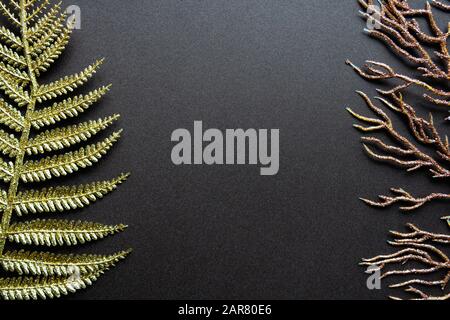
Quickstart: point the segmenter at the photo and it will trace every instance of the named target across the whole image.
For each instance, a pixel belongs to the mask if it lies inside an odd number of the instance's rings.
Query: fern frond
[[[31,11],[31,13],[27,14],[26,21],[28,23],[30,23],[30,21],[34,21],[34,20],[49,4],[49,0],[43,0],[38,6]]]
[[[91,166],[105,155],[120,136],[120,131],[114,133],[108,138],[96,144],[90,145],[77,151],[51,157],[49,157],[36,161],[26,161],[21,172],[21,178],[23,182],[35,182],[44,181],[56,177],[64,176],[80,169],[78,168],[85,168]]]
[[[60,121],[70,118],[78,116],[78,114],[82,113],[106,94],[110,89],[110,85],[108,86],[104,86],[85,95],[81,95],[72,99],[72,98],[67,99],[59,103],[55,103],[50,107],[46,107],[35,112],[31,120],[32,126],[37,129],[41,129],[42,127],[52,125]]]
[[[53,43],[61,33],[64,29],[65,25],[65,21],[67,17],[67,13],[63,13],[50,24],[43,33],[32,45],[30,49],[30,53],[33,57],[37,57],[41,53]]]
[[[13,214],[20,216],[27,214],[60,212],[82,208],[91,204],[115,190],[129,176],[125,173],[114,179],[75,186],[48,187],[38,190],[21,191],[23,182],[37,182],[69,174],[98,162],[120,137],[121,129],[102,141],[63,154],[50,156],[39,160],[29,160],[28,156],[63,150],[86,141],[108,127],[118,119],[119,114],[101,119],[49,130],[35,134],[32,129],[38,129],[78,115],[86,110],[109,90],[110,86],[105,86],[87,94],[57,102],[50,106],[42,108],[40,103],[68,94],[85,83],[96,73],[103,61],[98,60],[80,72],[46,84],[40,84],[39,78],[62,53],[69,41],[75,20],[65,23],[68,14],[61,9],[61,2],[48,8],[52,0],[14,0],[0,1],[0,11],[19,28],[12,30],[0,25],[0,89],[7,97],[8,102],[0,98],[0,124],[7,126],[5,130],[0,129],[0,153],[15,159],[7,162],[0,157],[0,179],[8,184],[7,188],[0,190],[0,265],[5,271],[19,273],[19,277],[0,279],[0,299],[24,300],[59,297],[86,287],[107,270],[128,255],[130,251],[124,251],[111,255],[79,255],[24,251],[7,251],[8,242],[18,245],[55,246],[71,246],[101,239],[126,229],[125,225],[107,225],[90,222],[62,220],[36,220],[13,223]],[[11,134],[10,129],[21,135]],[[23,106],[25,110],[16,109]]]
[[[2,130],[0,130],[0,152],[1,152],[5,155],[7,155],[13,157],[17,154],[20,149],[19,148],[19,142],[15,136],[11,134],[9,134]]]
[[[25,121],[24,118],[18,110],[14,108],[5,101],[2,99],[0,99],[0,123],[7,126],[11,129],[17,131],[15,132],[20,132],[23,130]]]
[[[72,33],[72,29],[68,28],[64,28],[64,30],[58,37],[53,44],[52,44],[40,54],[32,64],[31,70],[38,76],[42,73],[48,70],[51,65],[61,54],[64,50],[69,41],[71,33]]]
[[[20,26],[20,22],[14,13],[2,2],[0,2],[0,10],[7,19],[11,22],[18,26]]]
[[[79,73],[69,76],[67,76],[61,79],[49,84],[41,85],[36,93],[37,98],[38,102],[46,101],[71,92],[78,87],[82,85],[86,82],[94,75],[101,65],[105,59],[100,59]]]
[[[90,274],[85,274],[80,277],[58,277],[24,278],[20,277],[16,278],[12,278],[0,279],[0,295],[5,300],[32,300],[52,298],[58,298],[85,288],[95,282],[104,271],[100,271]]]
[[[37,41],[48,31],[58,18],[58,16],[61,17],[61,2],[58,2],[41,18],[30,28],[28,29],[27,36],[28,40],[32,43]]]
[[[46,131],[38,135],[29,142],[26,150],[28,154],[41,154],[47,152],[60,150],[85,141],[92,137],[109,126],[121,116],[118,115],[113,115],[113,116],[95,121],[91,121],[79,124],[61,128],[57,128],[49,131]]]
[[[0,55],[1,59],[7,63],[12,66],[21,68],[25,68],[27,64],[25,58],[21,55],[12,49],[11,49],[4,45],[0,44]]]
[[[5,252],[0,259],[0,263],[4,270],[10,272],[15,272],[20,275],[49,276],[70,276],[75,273],[80,274],[85,274],[94,273],[98,271],[107,269],[113,266],[121,260],[125,259],[132,250],[123,251],[110,255],[70,255],[41,252],[31,252],[22,250],[20,251]]]
[[[4,190],[0,190],[0,210],[2,211],[6,208],[7,204],[7,192]]]
[[[1,27],[0,28],[0,38],[13,49],[22,49],[23,45],[22,40],[11,31],[5,27],[3,26]]]
[[[0,159],[0,179],[1,179],[5,182],[10,182],[14,174],[14,166],[13,162],[6,162],[2,159]]]
[[[19,83],[27,83],[31,80],[30,79],[27,73],[8,64],[3,63],[5,62],[0,61],[0,72],[7,74],[9,76],[13,77],[16,82]]]
[[[30,102],[30,98],[29,93],[22,88],[17,81],[15,81],[12,77],[0,72],[0,88],[5,91],[5,92],[13,101],[17,103],[19,107],[25,106]]]
[[[61,220],[40,220],[36,220],[12,224],[7,231],[7,236],[9,241],[25,245],[61,246],[66,245],[71,246],[101,239],[124,230],[127,227],[123,225],[117,225],[113,226],[90,222]]]
[[[20,12],[20,7],[19,3],[16,2],[21,0],[9,0],[9,2],[12,8],[13,9],[18,12]],[[30,2],[32,1],[34,0],[30,0]],[[27,5],[26,6],[27,8]]]
[[[114,190],[128,178],[129,174],[123,174],[118,177],[109,181],[96,182],[86,185],[74,186],[54,187],[37,191],[32,190],[19,193],[14,204],[14,208],[17,215],[21,216],[25,214],[36,213],[62,212],[66,210],[71,210],[85,207],[103,197]]]

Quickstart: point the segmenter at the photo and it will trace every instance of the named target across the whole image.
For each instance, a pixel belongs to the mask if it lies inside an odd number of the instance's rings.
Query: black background
[[[361,79],[344,63],[347,58],[360,65],[367,59],[389,62],[400,69],[404,66],[384,45],[363,35],[364,21],[359,18],[357,1],[255,0],[120,1],[112,0],[76,0],[82,11],[82,29],[75,31],[67,51],[44,81],[78,71],[96,58],[106,56],[107,62],[86,90],[110,82],[114,83],[112,92],[82,118],[91,119],[118,112],[123,116],[117,126],[125,129],[123,139],[99,165],[59,182],[75,183],[110,178],[123,171],[132,171],[132,177],[116,192],[87,209],[67,214],[67,218],[92,220],[108,223],[127,223],[130,227],[122,234],[85,247],[81,251],[106,253],[133,246],[134,253],[90,288],[72,297],[78,299],[365,299],[384,298],[392,290],[370,291],[366,288],[366,276],[358,263],[361,258],[390,251],[386,242],[390,228],[403,230],[405,222],[413,221],[422,227],[441,232],[447,230],[439,218],[446,214],[442,203],[432,204],[409,215],[399,213],[396,208],[380,211],[365,206],[358,198],[387,194],[390,187],[404,187],[418,194],[449,190],[444,184],[434,185],[425,173],[409,174],[367,158],[358,142],[360,134],[351,127],[353,121],[345,111],[346,105],[370,115],[354,91],[358,89],[375,96],[375,86]],[[280,170],[277,176],[263,177],[256,166],[174,166],[171,161],[171,132],[178,128],[192,129],[194,120],[202,120],[205,128],[280,128]],[[444,117],[437,113],[438,122]]]

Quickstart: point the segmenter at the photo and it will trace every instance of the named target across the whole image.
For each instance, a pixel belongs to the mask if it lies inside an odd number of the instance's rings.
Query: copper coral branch
[[[404,248],[392,254],[386,255],[381,255],[368,259],[364,259],[360,264],[364,266],[376,266],[379,270],[384,272],[381,276],[382,279],[392,276],[411,275],[421,276],[433,274],[437,272],[444,272],[445,276],[441,279],[437,280],[426,280],[417,278],[390,285],[390,288],[406,288],[405,292],[413,293],[419,296],[419,299],[428,300],[445,300],[450,298],[450,293],[439,296],[431,296],[414,287],[418,285],[429,287],[437,286],[445,290],[450,280],[450,258],[442,250],[437,248],[433,243],[444,244],[450,244],[450,236],[423,231],[414,225],[410,224],[407,226],[413,231],[409,233],[391,232],[396,240],[388,242],[393,246]],[[422,266],[414,268],[398,269],[384,271],[388,266],[397,264],[404,265],[410,262],[415,262]],[[393,299],[401,299],[397,297],[390,297]]]
[[[401,95],[392,93],[388,95],[395,101],[396,107],[391,107],[391,109],[395,110],[402,114],[406,117],[409,128],[416,139],[423,144],[434,146],[439,157],[444,160],[450,161],[450,153],[448,137],[446,136],[444,141],[440,136],[435,126],[432,114],[430,113],[428,121],[416,115],[415,109],[404,101]]]
[[[367,154],[378,161],[385,161],[403,167],[410,171],[427,168],[435,178],[450,178],[450,172],[446,167],[450,161],[449,141],[447,136],[442,137],[436,128],[432,115],[425,119],[417,115],[415,108],[403,100],[402,92],[413,87],[423,89],[423,99],[434,104],[450,107],[450,92],[447,87],[450,76],[450,57],[447,42],[450,32],[450,22],[445,30],[440,29],[433,7],[450,12],[450,5],[436,0],[430,2],[426,1],[424,7],[420,9],[410,6],[409,0],[357,0],[366,12],[360,12],[363,18],[373,25],[365,30],[368,34],[384,43],[397,55],[416,67],[421,79],[399,73],[387,64],[368,60],[362,69],[348,60],[346,61],[361,78],[371,81],[383,80],[395,81],[396,85],[387,90],[377,90],[383,98],[376,97],[386,107],[401,115],[408,127],[412,137],[408,138],[395,128],[392,121],[385,111],[376,105],[363,92],[358,92],[376,117],[367,117],[347,109],[353,116],[365,125],[355,124],[354,127],[365,133],[381,131],[394,141],[391,145],[374,136],[363,136],[362,141]],[[380,277],[403,276],[409,278],[402,282],[393,284],[390,288],[400,288],[413,295],[419,300],[443,300],[450,299],[450,293],[445,291],[450,281],[450,258],[444,250],[450,245],[450,235],[428,232],[420,229],[412,224],[408,224],[410,232],[405,233],[390,231],[395,240],[387,242],[400,250],[394,253],[363,260],[360,265],[375,267],[382,273]],[[369,205],[383,208],[399,203],[401,210],[409,211],[419,208],[434,200],[450,200],[450,194],[434,193],[421,197],[416,197],[402,188],[392,188],[392,196],[380,195],[378,201],[360,199]],[[440,287],[443,291],[441,295],[430,295],[420,288]],[[430,147],[434,150],[432,155],[419,149],[418,144]],[[417,19],[424,19],[428,26],[429,32],[422,28]],[[444,218],[450,226],[450,216]],[[393,296],[392,299],[401,299]],[[436,279],[438,273],[440,278]]]
[[[444,31],[440,29],[432,9],[432,5],[442,10],[450,10],[450,6],[434,0],[431,4],[426,2],[424,9],[413,9],[407,1],[395,0],[376,1],[372,0],[365,1],[359,0],[360,4],[367,12],[360,11],[363,19],[375,21],[375,28],[365,30],[369,35],[385,43],[398,55],[417,67],[417,69],[423,77],[428,78],[448,81],[450,77],[450,57],[447,44],[447,40],[450,35],[450,30]],[[383,63],[367,60],[364,71],[348,61],[346,62],[362,77],[369,80],[384,80],[393,79],[400,80],[401,84],[386,92],[395,93],[414,85],[421,87],[432,94],[423,94],[427,100],[438,105],[450,106],[450,91],[441,90],[426,82],[395,72],[393,68]],[[431,34],[424,32],[417,21],[416,18],[423,18],[427,21]],[[381,5],[378,15],[369,14],[369,7]],[[431,54],[428,49],[429,45],[437,47]],[[446,66],[444,67],[434,61],[439,60]]]
[[[361,92],[358,92],[368,106],[380,118],[369,118],[361,115],[348,108],[349,113],[357,119],[363,122],[370,124],[369,126],[354,125],[354,127],[364,132],[370,132],[383,130],[393,138],[397,143],[401,145],[401,148],[395,146],[387,145],[379,139],[374,137],[363,137],[364,147],[367,153],[376,160],[390,163],[407,169],[407,171],[412,171],[427,167],[435,178],[446,178],[450,177],[450,171],[445,168],[431,156],[422,151],[414,144],[401,134],[395,129],[391,120],[383,110],[373,104],[373,103],[367,95]],[[387,106],[396,111],[401,113],[401,109],[393,105],[386,100],[378,97],[377,99],[381,101]],[[375,145],[381,150],[389,155],[382,155],[375,152],[368,145],[370,144]],[[409,155],[413,159],[406,160],[399,157]]]
[[[419,244],[428,241],[444,244],[450,244],[450,235],[441,234],[437,234],[424,231],[420,229],[413,224],[406,225],[413,231],[409,233],[402,233],[394,231],[391,231],[391,234],[397,238],[398,238],[395,243],[401,244],[402,243],[414,243]]]
[[[414,287],[411,286],[407,289],[405,289],[405,292],[407,292],[418,295],[420,297],[415,299],[411,299],[411,300],[415,300],[440,301],[449,300],[450,298],[450,293],[446,295],[440,296],[433,296],[425,294],[424,292]],[[394,296],[390,296],[391,299],[396,300],[403,300],[399,298]]]
[[[392,205],[396,203],[401,202],[407,203],[410,205],[400,207],[401,210],[405,211],[409,211],[414,210],[422,206],[431,201],[441,199],[450,199],[450,194],[437,193],[433,193],[427,196],[418,198],[412,196],[411,194],[400,188],[391,188],[391,192],[398,195],[393,197],[387,196],[378,196],[382,201],[372,201],[367,199],[361,198],[361,200],[368,204],[372,206],[384,208]]]
[[[394,79],[401,80],[403,83],[389,90],[378,90],[385,95],[398,93],[412,85],[415,85],[422,88],[439,97],[439,98],[434,97],[431,95],[426,93],[422,94],[424,98],[433,103],[439,105],[450,106],[450,101],[444,100],[450,97],[450,92],[439,89],[423,81],[395,72],[393,68],[386,64],[379,62],[368,60],[364,66],[365,70],[358,67],[349,60],[345,62],[354,69],[353,70],[363,78],[367,80],[387,80]]]
[[[436,7],[437,8],[447,11],[450,11],[450,5],[446,5],[439,1],[433,0],[432,1],[432,5]]]

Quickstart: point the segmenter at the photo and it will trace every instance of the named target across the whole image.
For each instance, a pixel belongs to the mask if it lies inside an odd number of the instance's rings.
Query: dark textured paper
[[[365,206],[358,198],[387,194],[390,187],[404,187],[418,194],[440,191],[447,192],[445,184],[433,184],[424,172],[409,174],[366,158],[359,142],[359,133],[351,127],[353,121],[345,110],[346,105],[370,115],[354,90],[363,90],[372,96],[376,94],[374,85],[361,79],[343,62],[348,58],[360,66],[366,58],[390,63],[402,70],[408,70],[380,43],[363,34],[364,21],[358,18],[356,1],[248,0],[127,1],[105,0],[77,0],[82,12],[82,29],[75,32],[68,50],[44,80],[75,72],[103,55],[107,58],[106,64],[86,89],[113,82],[112,92],[82,118],[91,119],[114,113],[123,114],[118,126],[125,128],[123,139],[101,163],[72,177],[55,181],[75,183],[110,178],[124,171],[132,171],[132,177],[118,191],[83,211],[70,213],[65,217],[111,223],[123,222],[131,226],[125,233],[84,247],[85,252],[110,252],[129,247],[136,249],[127,260],[101,278],[96,285],[72,297],[78,299],[361,299],[384,298],[391,290],[369,291],[366,287],[366,276],[358,265],[360,258],[390,251],[386,242],[390,228],[402,230],[406,222],[413,221],[423,228],[444,232],[446,228],[439,218],[447,213],[442,203],[432,204],[409,215],[400,214],[396,208],[380,211]],[[194,120],[202,120],[206,128],[280,128],[280,170],[277,176],[263,177],[256,166],[174,166],[170,160],[172,131],[178,128],[192,129]]]

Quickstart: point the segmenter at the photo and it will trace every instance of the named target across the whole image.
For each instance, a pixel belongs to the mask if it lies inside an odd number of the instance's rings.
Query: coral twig
[[[364,29],[369,35],[385,43],[391,50],[411,64],[416,66],[422,77],[432,79],[449,81],[450,77],[450,57],[447,45],[447,41],[450,34],[450,30],[444,31],[440,29],[431,6],[448,11],[450,6],[438,1],[426,2],[423,9],[412,8],[407,1],[399,0],[386,0],[382,2],[371,0],[366,1],[358,0],[365,12],[360,11],[362,18],[375,21],[375,28]],[[395,93],[414,85],[421,87],[439,98],[434,97],[428,94],[423,95],[429,101],[439,105],[450,106],[450,91],[442,90],[426,82],[395,72],[393,68],[383,63],[368,60],[364,70],[357,67],[349,61],[346,62],[365,79],[374,80],[394,79],[400,80],[401,84],[386,92]],[[427,21],[431,34],[424,32],[416,19],[423,18]],[[368,12],[369,7],[382,5],[377,16]],[[426,46],[434,46],[438,49],[430,53]],[[436,62],[438,59],[441,63]]]
[[[392,276],[407,275],[413,275],[420,276],[433,274],[437,272],[442,272],[445,274],[442,279],[436,280],[426,280],[418,278],[408,280],[390,285],[390,288],[402,288],[406,287],[405,291],[419,295],[420,299],[433,300],[442,300],[450,298],[450,293],[437,297],[426,294],[413,286],[418,286],[433,287],[437,286],[445,290],[450,280],[450,258],[440,249],[435,246],[435,244],[450,244],[450,235],[436,234],[424,231],[412,224],[407,225],[412,230],[409,233],[391,232],[395,239],[388,242],[394,246],[404,248],[394,253],[387,255],[381,255],[368,259],[364,259],[360,264],[364,266],[375,266],[380,270],[385,270],[387,266],[398,264],[403,265],[410,262],[420,263],[421,267],[403,269],[399,270],[397,269],[385,271],[381,276],[382,279]],[[397,297],[390,297],[394,299],[400,299]]]
[[[434,178],[450,178],[450,171],[447,169],[431,156],[422,151],[413,143],[396,130],[391,120],[385,112],[374,104],[366,94],[358,92],[372,111],[380,117],[378,118],[369,118],[361,115],[348,108],[349,113],[357,119],[363,122],[370,124],[369,126],[363,126],[355,124],[354,127],[366,133],[376,131],[383,130],[401,146],[401,147],[386,144],[378,138],[371,136],[362,138],[366,152],[373,158],[380,161],[388,162],[407,169],[407,171],[414,171],[423,168],[428,168]],[[397,107],[383,98],[378,97],[376,98],[395,111],[401,112],[401,107]],[[369,144],[376,146],[379,149],[387,153],[387,155],[381,155],[370,148]],[[426,139],[426,134],[422,130],[417,133],[418,137],[420,132],[422,139]],[[400,157],[408,156],[412,159],[406,160]],[[444,155],[449,152],[447,147],[447,151],[441,155]],[[429,143],[439,143],[434,140]]]
[[[410,204],[399,208],[403,211],[410,211],[418,208],[424,205],[428,202],[439,199],[450,199],[450,194],[437,193],[433,193],[427,196],[418,198],[412,196],[412,195],[401,188],[391,188],[391,191],[398,196],[393,197],[387,196],[378,196],[382,201],[372,201],[367,199],[361,198],[361,200],[370,205],[383,208],[393,205],[394,203],[403,202]]]
[[[420,78],[404,75],[385,63],[368,60],[363,68],[358,67],[348,59],[346,63],[359,75],[368,81],[388,80],[400,83],[387,90],[377,90],[381,97],[376,98],[387,108],[401,115],[407,125],[412,137],[408,138],[394,127],[393,122],[385,111],[374,104],[366,94],[358,92],[376,117],[364,116],[348,108],[351,115],[366,125],[355,124],[354,127],[365,133],[382,131],[393,141],[392,145],[374,136],[364,136],[362,140],[366,151],[371,158],[403,167],[408,171],[426,168],[434,178],[450,178],[450,171],[447,167],[450,161],[450,152],[448,136],[442,137],[436,128],[432,114],[426,119],[417,114],[415,108],[404,100],[403,93],[409,88],[415,87],[424,91],[423,98],[427,101],[437,105],[450,107],[450,92],[447,88],[450,77],[450,57],[447,42],[450,35],[450,23],[445,31],[439,27],[433,7],[445,11],[450,11],[450,5],[434,0],[426,3],[423,8],[413,8],[408,0],[357,0],[365,12],[360,12],[363,18],[374,23],[372,28],[364,29],[370,36],[383,42],[395,53],[409,64],[415,66]],[[446,248],[450,245],[450,235],[428,232],[420,229],[413,224],[409,224],[410,233],[390,232],[395,239],[388,243],[400,249],[396,252],[388,255],[380,255],[370,259],[363,259],[360,265],[377,267],[382,273],[381,278],[393,276],[406,276],[410,278],[402,282],[391,285],[392,288],[404,288],[405,292],[412,294],[419,300],[443,300],[450,299],[450,293],[444,293],[450,280],[450,260],[448,254],[438,246]],[[432,193],[423,197],[416,197],[401,188],[392,188],[392,196],[380,196],[378,201],[362,199],[368,205],[384,208],[399,203],[405,204],[399,208],[404,211],[411,211],[435,200],[450,200],[450,194],[442,193]],[[427,293],[422,288],[440,287],[444,294],[435,296]],[[430,31],[425,33],[417,19],[424,19]],[[415,265],[387,270],[389,266],[404,265],[411,262]],[[418,145],[429,146],[434,152],[422,151]],[[431,280],[427,277],[443,273],[442,278]],[[372,15],[374,7],[379,7],[377,14]],[[450,226],[450,216],[444,218]],[[392,295],[391,299],[401,299]],[[434,51],[429,50],[434,47]]]

